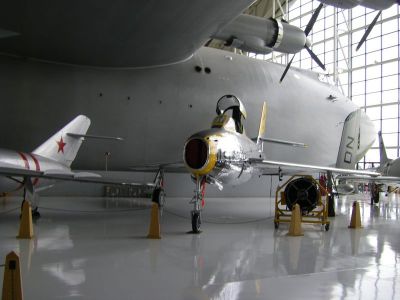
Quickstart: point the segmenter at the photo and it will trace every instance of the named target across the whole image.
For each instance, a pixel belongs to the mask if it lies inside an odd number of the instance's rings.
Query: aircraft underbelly
[[[217,164],[215,171],[211,174],[216,180],[220,182],[224,185],[237,185],[246,182],[251,179],[253,172],[253,168],[243,163],[238,164],[232,163],[221,165],[219,167]]]

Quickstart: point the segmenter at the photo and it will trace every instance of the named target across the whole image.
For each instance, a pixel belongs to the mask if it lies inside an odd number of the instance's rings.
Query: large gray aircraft
[[[110,169],[126,170],[127,166],[156,162],[181,160],[182,145],[189,135],[205,127],[213,116],[216,102],[222,95],[231,94],[245,101],[249,115],[256,116],[262,103],[268,99],[270,111],[267,138],[301,141],[310,147],[304,149],[287,147],[277,144],[270,145],[266,153],[268,159],[304,164],[335,166],[345,119],[358,108],[320,74],[294,68],[280,85],[279,80],[284,71],[284,66],[201,46],[210,38],[219,34],[253,2],[248,0],[232,1],[196,1],[184,2],[176,0],[162,1],[117,1],[112,4],[104,1],[87,1],[73,5],[68,1],[41,0],[31,4],[26,2],[4,1],[0,15],[1,38],[0,43],[0,97],[6,105],[0,123],[1,145],[11,149],[32,148],[37,141],[43,139],[48,131],[78,114],[88,115],[94,123],[93,130],[109,135],[117,134],[126,138],[123,145],[89,145],[83,149],[76,161],[75,168],[100,169],[104,168],[104,152],[111,152]],[[365,114],[361,113],[360,143],[356,156],[360,159],[375,140],[375,130],[372,123]],[[277,23],[269,22],[273,27],[261,27],[266,23],[252,23],[260,33],[273,33],[274,41],[269,34],[268,46],[274,47],[280,36],[289,46],[291,39],[286,40]],[[245,124],[248,132],[257,132],[258,121],[248,119]],[[29,137],[24,138],[27,128],[31,128]],[[252,42],[260,39],[245,39]]]

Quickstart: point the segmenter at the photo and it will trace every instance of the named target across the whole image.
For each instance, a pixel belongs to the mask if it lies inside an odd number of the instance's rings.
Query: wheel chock
[[[33,231],[32,216],[32,212],[31,207],[28,201],[24,201],[22,208],[22,213],[20,223],[19,233],[17,237],[17,238],[22,239],[30,239],[34,237]]]
[[[23,300],[22,284],[21,280],[20,263],[18,255],[14,252],[10,252],[6,257],[4,269],[4,273],[2,293],[2,300]]]
[[[362,228],[361,221],[360,204],[356,201],[353,202],[353,207],[352,212],[350,224],[348,227],[348,228],[352,228],[354,229],[358,228]]]
[[[296,203],[292,211],[291,220],[288,234],[286,235],[291,236],[304,236],[303,231],[301,227],[301,217],[300,206],[297,204]]]
[[[148,232],[147,238],[152,239],[161,239],[160,230],[159,210],[158,204],[154,203],[152,204],[151,213],[151,217],[149,229],[149,234]]]

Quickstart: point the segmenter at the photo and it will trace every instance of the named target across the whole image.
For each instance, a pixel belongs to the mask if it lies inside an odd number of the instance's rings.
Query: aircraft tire
[[[201,221],[200,212],[194,211],[193,210],[191,218],[192,224],[192,229],[193,233],[200,233]]]
[[[152,202],[157,203],[159,207],[160,207],[164,206],[165,202],[165,193],[163,188],[155,188],[152,195]]]
[[[374,193],[371,198],[375,204],[379,203],[379,191],[378,193]],[[372,200],[371,203],[372,205]]]
[[[32,217],[36,219],[40,218],[41,216],[40,212],[38,211],[38,207],[36,207],[36,208],[32,210]]]

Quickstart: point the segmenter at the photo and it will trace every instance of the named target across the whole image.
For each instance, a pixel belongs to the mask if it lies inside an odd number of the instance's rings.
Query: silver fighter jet
[[[147,184],[135,183],[125,183],[107,180],[102,178],[99,174],[86,172],[73,172],[70,167],[76,157],[84,139],[91,138],[121,140],[119,137],[113,137],[86,135],[91,122],[89,118],[80,114],[32,152],[30,153],[5,149],[0,149],[0,193],[9,193],[24,189],[24,200],[29,200],[33,206],[33,216],[39,216],[38,207],[38,197],[37,192],[50,188],[55,184],[57,180],[63,180],[96,183],[107,183],[137,185],[152,185],[151,183]]]
[[[254,175],[262,175],[264,170],[270,170],[275,168],[293,170],[329,171],[342,174],[357,174],[367,176],[378,176],[379,173],[331,167],[300,164],[279,161],[267,160],[263,151],[263,143],[267,142],[295,146],[306,147],[304,143],[264,138],[267,109],[266,103],[264,101],[258,135],[255,139],[250,139],[246,134],[241,120],[246,117],[246,111],[241,101],[233,95],[226,95],[219,99],[216,110],[217,116],[212,123],[211,129],[204,130],[191,135],[185,144],[183,155],[185,165],[195,181],[196,187],[192,201],[194,208],[191,213],[193,233],[198,233],[201,225],[201,211],[204,205],[204,190],[206,183],[217,185],[221,190],[224,185],[240,184],[247,181]],[[341,144],[341,148],[348,146],[347,141]],[[344,151],[339,151],[339,155]],[[349,149],[345,150],[349,153]]]

